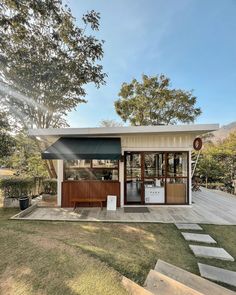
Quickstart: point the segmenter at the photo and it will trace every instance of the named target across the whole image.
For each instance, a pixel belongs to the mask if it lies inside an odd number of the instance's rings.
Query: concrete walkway
[[[89,221],[120,222],[150,222],[173,223],[195,223],[227,225],[236,225],[236,196],[226,195],[217,192],[202,188],[200,192],[193,192],[193,202],[192,206],[171,206],[167,206],[149,207],[150,213],[125,213],[122,207],[115,212],[110,212],[105,209],[103,211],[99,208],[82,208],[78,210],[78,213],[73,212],[73,208],[38,208],[21,219],[40,220]]]

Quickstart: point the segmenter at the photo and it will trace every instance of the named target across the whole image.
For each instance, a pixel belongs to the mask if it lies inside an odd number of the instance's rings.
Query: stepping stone
[[[198,224],[190,223],[177,223],[175,224],[178,229],[183,230],[181,229],[186,230],[202,230],[202,226],[201,228]]]
[[[234,258],[226,251],[222,248],[212,247],[203,246],[193,245],[189,245],[189,246],[193,252],[196,257],[214,258],[217,259],[223,260],[234,261]]]
[[[201,276],[215,281],[225,283],[229,285],[234,286],[236,287],[236,272],[234,271],[227,270],[220,268],[204,264],[200,263],[198,263],[198,265]]]
[[[154,270],[158,272],[191,288],[201,293],[201,294],[214,295],[235,295],[236,293],[225,288],[202,277],[189,272],[185,270],[168,263],[158,259]]]
[[[184,239],[188,241],[192,241],[206,243],[217,243],[210,235],[206,234],[199,234],[193,233],[181,232],[182,236],[183,234]]]

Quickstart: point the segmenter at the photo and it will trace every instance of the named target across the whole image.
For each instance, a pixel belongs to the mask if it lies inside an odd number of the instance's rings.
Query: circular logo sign
[[[198,137],[194,139],[193,144],[193,148],[198,151],[201,150],[202,146],[202,139],[199,137]]]

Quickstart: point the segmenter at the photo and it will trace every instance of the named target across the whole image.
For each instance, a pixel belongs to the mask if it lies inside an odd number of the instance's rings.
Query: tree
[[[63,5],[61,0],[35,0],[1,0],[0,6],[0,100],[19,121],[25,129],[32,128],[55,128],[67,125],[65,116],[80,103],[86,103],[84,97],[86,93],[83,85],[93,82],[98,87],[106,82],[102,67],[98,62],[103,56],[102,42],[87,32],[89,26],[93,32],[98,30],[100,15],[94,11],[87,13],[81,18],[85,26],[81,28],[77,26],[69,8]],[[52,162],[49,160],[48,171],[51,176],[55,178],[55,172],[52,168]]]
[[[205,179],[206,187],[207,189],[208,185],[208,181],[209,179],[213,180],[217,180],[221,177],[223,170],[222,172],[222,168],[219,163],[213,157],[209,156],[204,156],[206,157],[201,157],[199,160],[197,171],[200,177]]]
[[[7,118],[7,116],[5,112],[0,112],[0,159],[2,159],[9,156],[14,152],[15,142],[14,137],[10,134],[11,128]]]
[[[120,122],[116,122],[118,121],[107,119],[103,119],[105,120],[100,121],[99,126],[102,127],[121,127],[124,125]]]
[[[225,184],[229,189],[230,190],[232,190],[232,186],[236,179],[236,131],[230,133],[228,137],[221,141],[220,141],[213,145],[212,149],[212,153],[215,159],[219,162],[221,166],[224,170],[222,177]]]
[[[174,124],[178,122],[189,123],[194,122],[195,118],[201,114],[200,108],[195,108],[196,101],[196,97],[192,95],[192,91],[187,91],[179,89],[170,89],[170,79],[163,75],[159,75],[151,77],[143,74],[141,83],[134,78],[131,83],[123,83],[119,95],[119,99],[115,101],[115,108],[117,113],[122,119],[125,122],[129,121],[133,125],[151,125]]]
[[[233,192],[233,185],[236,179],[236,132],[232,132],[228,137],[221,141],[213,142],[207,141],[204,145],[200,159],[197,165],[196,175],[200,176],[205,179],[207,184],[209,179],[214,182],[219,180],[223,182],[225,187],[229,192]]]
[[[16,173],[22,176],[39,177],[48,177],[47,170],[45,166],[45,161],[41,159],[40,151],[39,153],[37,146],[34,141],[21,131],[15,137],[15,146],[14,153],[5,159],[6,164],[18,172]]]

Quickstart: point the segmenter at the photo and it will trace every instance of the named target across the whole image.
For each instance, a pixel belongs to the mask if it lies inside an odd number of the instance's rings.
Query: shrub
[[[57,192],[57,180],[55,179],[47,179],[43,180],[43,185],[44,193],[49,194],[53,194],[54,196]]]
[[[208,188],[211,189],[218,189],[222,187],[224,187],[225,184],[221,182],[209,182],[207,185]],[[201,185],[201,186],[206,187],[206,184],[202,182]]]
[[[30,196],[34,187],[34,180],[30,178],[8,178],[6,179],[1,179],[0,182],[0,189],[2,189],[4,197],[7,198],[18,198],[22,196]]]
[[[209,184],[208,182],[207,188],[210,189],[214,189],[223,191],[231,194],[235,194],[234,191],[234,186],[233,188],[232,183],[215,182],[210,182]],[[203,187],[206,187],[206,184],[204,183],[199,184]]]

